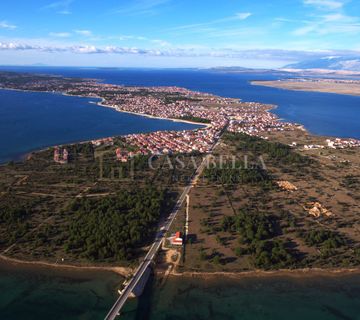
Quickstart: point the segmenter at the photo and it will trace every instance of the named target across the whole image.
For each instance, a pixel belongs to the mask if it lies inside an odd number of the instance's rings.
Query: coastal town
[[[222,132],[226,129],[232,132],[243,132],[252,135],[260,135],[265,132],[289,130],[294,130],[298,125],[280,121],[275,115],[269,112],[272,106],[251,102],[242,102],[236,99],[223,98],[175,87],[147,88],[134,87],[128,89],[133,93],[121,94],[115,94],[110,98],[104,97],[100,89],[97,96],[103,99],[101,105],[112,107],[121,112],[127,112],[166,119],[173,119],[177,121],[192,121],[196,123],[204,123],[204,127],[199,129],[176,132],[157,132],[146,134],[132,134],[124,137],[129,145],[137,147],[136,151],[117,150],[117,158],[124,162],[128,158],[138,154],[159,154],[190,153],[194,152],[207,153],[219,138]],[[181,99],[168,104],[166,99],[153,95],[153,92],[163,95],[181,95]],[[148,89],[152,95],[144,97],[138,93]],[[106,85],[108,90],[118,91],[118,86]],[[75,92],[71,90],[68,94]],[[95,144],[100,143],[96,140]]]
[[[166,119],[172,119],[176,121],[192,121],[196,123],[204,123],[204,127],[199,129],[167,132],[161,131],[144,134],[133,134],[125,136],[127,144],[136,147],[136,151],[130,151],[124,149],[116,149],[116,156],[119,161],[125,162],[133,156],[150,154],[155,155],[181,153],[189,154],[193,152],[208,153],[225,129],[232,133],[242,133],[267,139],[266,133],[299,130],[304,130],[303,126],[298,124],[280,120],[276,115],[271,112],[276,106],[252,102],[243,102],[237,99],[224,98],[176,87],[152,87],[148,88],[138,87],[125,87],[103,84],[99,86],[92,82],[77,88],[69,89],[66,94],[74,94],[88,90],[87,85],[96,89],[87,95],[103,99],[100,105],[113,108],[120,112],[128,112],[141,115]],[[345,139],[335,138],[324,141],[323,148],[347,148],[360,147],[360,141],[355,139]],[[93,141],[94,146],[110,144],[108,139],[100,139]],[[181,99],[168,103],[168,95],[181,96]],[[114,95],[103,94],[105,89],[107,93],[112,91]],[[312,149],[311,145],[305,145],[304,149]],[[293,142],[292,146],[297,146],[297,142]],[[144,91],[149,94],[144,96]]]
[[[67,95],[97,98],[102,100],[97,104],[104,107],[109,107],[121,112],[126,112],[145,116],[178,121],[188,121],[204,126],[195,130],[175,131],[161,131],[144,134],[132,134],[124,136],[127,144],[136,149],[116,148],[116,157],[119,161],[124,162],[137,155],[153,155],[183,153],[187,154],[195,152],[207,153],[225,130],[234,133],[242,133],[267,139],[267,133],[298,130],[305,130],[300,124],[283,121],[271,112],[276,106],[253,102],[244,102],[238,99],[226,98],[177,87],[134,87],[101,83],[94,79],[73,79],[49,76],[45,78],[23,75],[22,81],[12,81],[13,74],[4,74],[0,79],[0,87],[31,91],[42,91],[60,93]],[[355,139],[345,139],[336,138],[326,140],[323,145],[304,145],[303,149],[332,148],[347,148],[360,147],[360,141]],[[113,144],[112,137],[92,141],[94,147]],[[68,162],[68,156],[64,154],[64,159],[60,159],[58,154],[54,154],[54,161],[63,164]],[[295,147],[299,145],[295,140],[291,146]]]

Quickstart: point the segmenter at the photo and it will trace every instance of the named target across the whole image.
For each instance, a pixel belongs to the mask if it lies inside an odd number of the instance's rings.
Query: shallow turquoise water
[[[116,288],[124,280],[119,276],[111,272],[67,271],[60,271],[52,269],[36,268],[31,270],[12,266],[0,266],[0,320],[21,320],[25,319],[30,320],[65,320],[80,319],[82,320],[103,319],[116,297]]]
[[[226,278],[206,279],[173,277],[162,286],[155,280],[150,281],[143,296],[138,299],[129,300],[119,320],[206,320],[210,319],[229,320],[241,319],[248,320],[304,320],[356,320],[360,319],[360,276],[347,276],[345,277],[307,277],[303,279],[297,278],[256,278],[232,279]],[[0,320],[37,319],[82,320],[103,319],[116,297],[116,288],[122,281],[121,277],[107,272],[76,272],[45,270],[26,271],[21,269],[13,270],[1,268],[0,279]]]

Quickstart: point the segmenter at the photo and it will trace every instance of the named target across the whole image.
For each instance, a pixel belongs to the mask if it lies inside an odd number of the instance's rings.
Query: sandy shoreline
[[[293,81],[251,81],[251,85],[268,87],[286,90],[295,91],[313,92],[334,94],[356,96],[360,96],[360,84],[333,83],[325,82],[315,82]]]
[[[212,125],[208,123],[195,122],[193,121],[172,118],[160,117],[147,114],[121,110],[119,109],[115,106],[107,105],[105,102],[107,101],[103,98],[98,96],[92,96],[74,95],[68,94],[64,92],[44,91],[24,90],[20,89],[8,88],[0,87],[0,90],[4,90],[24,92],[43,93],[45,93],[61,95],[69,97],[76,97],[90,99],[98,99],[102,100],[98,102],[93,102],[89,101],[89,103],[95,104],[99,106],[113,109],[118,112],[131,114],[148,118],[178,122],[186,123],[200,126],[204,127],[208,127]],[[86,140],[88,141],[84,141],[72,142],[74,143],[78,143],[87,142],[91,140]]]
[[[178,272],[173,272],[169,275],[176,277],[187,277],[191,278],[212,279],[216,277],[221,277],[237,279],[248,278],[268,278],[281,277],[302,278],[309,277],[307,278],[320,277],[338,277],[354,275],[360,275],[360,268],[343,268],[333,269],[311,268],[305,268],[303,269],[289,269],[269,270],[271,271],[263,270],[240,271],[238,272],[206,272],[198,271],[194,272],[190,271]]]
[[[94,104],[98,106],[112,109],[118,112],[130,114],[143,117],[156,119],[168,121],[184,123],[200,126],[200,129],[207,128],[212,125],[208,123],[202,123],[179,119],[167,118],[154,116],[146,114],[138,113],[127,111],[119,110],[117,107],[105,104],[106,100],[103,98],[97,96],[93,97],[93,96],[70,95],[64,92],[42,91],[26,90],[10,88],[5,88],[1,87],[0,90],[16,91],[21,92],[46,93],[65,96],[70,97],[76,97],[88,99],[99,99],[102,101],[96,102],[89,101],[90,104]],[[12,161],[24,161],[34,153],[44,151],[58,145],[50,145],[41,148],[26,152],[26,153],[18,155],[18,158]],[[62,144],[65,145],[72,145],[77,144],[88,143],[95,139],[92,139],[88,140],[81,140]],[[95,140],[99,139],[120,137],[125,135],[118,135],[116,136],[104,136],[96,139]],[[0,163],[0,165],[6,165],[7,162]],[[196,128],[192,130],[197,130]]]
[[[105,104],[106,100],[103,98],[96,96],[71,95],[63,92],[45,91],[24,90],[20,89],[8,88],[0,87],[0,90],[17,91],[22,92],[45,93],[61,95],[69,97],[76,97],[90,99],[100,99],[101,101],[95,103],[90,101],[89,103],[92,103],[102,107],[110,108],[115,110],[118,112],[131,114],[144,117],[170,121],[176,122],[180,122],[192,124],[207,127],[208,127],[212,124],[206,123],[196,122],[192,121],[173,118],[160,117],[151,115],[149,114],[139,113],[128,111],[120,110],[115,106],[113,106]],[[89,142],[87,141],[82,141],[85,142]],[[81,141],[77,142],[80,143]]]
[[[100,99],[104,100],[104,101],[103,101],[96,103],[99,106],[113,109],[117,111],[118,112],[130,114],[143,117],[155,119],[164,120],[175,122],[179,122],[191,124],[200,126],[204,127],[208,127],[212,125],[208,123],[193,122],[193,121],[178,119],[171,118],[167,118],[155,116],[149,114],[139,113],[128,111],[121,110],[114,106],[112,106],[104,104],[105,101],[106,100],[101,98]]]
[[[53,269],[61,270],[61,269],[65,270],[88,271],[109,271],[125,277],[129,275],[133,271],[131,268],[123,267],[100,266],[86,265],[86,266],[66,264],[56,263],[52,263],[44,261],[30,261],[22,260],[5,256],[1,254],[0,257],[0,264],[10,265],[14,267],[18,266],[29,267],[35,267]]]
[[[277,277],[302,278],[325,277],[339,277],[355,275],[360,275],[360,268],[336,268],[332,269],[316,268],[306,268],[302,269],[290,269],[268,270],[256,270],[232,272],[220,271],[209,272],[203,271],[189,271],[179,272],[173,271],[168,275],[175,277],[180,277],[206,279],[210,280],[219,277],[223,277],[229,279],[238,279],[249,278],[253,279],[258,278],[273,278]],[[27,261],[0,255],[0,265],[12,266],[11,268],[21,267],[28,268],[51,269],[69,271],[73,270],[78,272],[95,271],[100,271],[112,272],[124,277],[127,277],[132,274],[133,269],[128,267],[81,265],[77,265],[46,262],[47,261]],[[163,271],[158,271],[157,274],[162,275]]]
[[[69,95],[71,94],[63,93],[60,92],[56,94],[61,94],[65,96],[72,97],[76,97],[94,99],[100,99],[101,101],[95,103],[90,101],[89,103],[95,104],[99,106],[112,109],[118,112],[130,114],[143,117],[155,119],[164,120],[175,122],[179,122],[191,124],[200,126],[204,127],[208,127],[212,125],[209,123],[205,123],[197,122],[186,120],[179,119],[154,116],[149,114],[132,112],[119,109],[115,106],[110,105],[106,104],[106,99],[103,98],[98,96],[92,97],[94,96]],[[76,143],[87,142],[89,141],[87,141],[80,141]],[[27,92],[24,90],[20,90],[18,91],[23,91]],[[47,93],[51,93],[53,92],[49,92]]]

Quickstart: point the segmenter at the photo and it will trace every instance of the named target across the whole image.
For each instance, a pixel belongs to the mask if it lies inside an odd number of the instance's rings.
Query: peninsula
[[[11,162],[0,167],[0,230],[3,235],[0,244],[1,254],[3,258],[62,265],[112,267],[135,267],[151,245],[161,236],[165,239],[158,259],[166,265],[171,264],[177,272],[246,272],[260,270],[319,268],[327,269],[356,268],[360,265],[359,201],[360,197],[359,155],[360,140],[313,136],[306,132],[301,125],[281,121],[270,111],[275,106],[226,98],[176,87],[129,87],[107,84],[90,79],[75,79],[51,76],[13,73],[0,73],[0,88],[30,91],[51,92],[102,99],[100,105],[113,108],[117,111],[206,124],[203,128],[189,131],[136,134],[52,147],[32,154],[25,161],[18,163]],[[176,211],[176,217],[171,215],[180,196],[184,200],[184,187],[188,198]],[[168,230],[158,230],[170,217],[172,222]]]
[[[260,86],[264,86],[282,89],[300,91],[322,92],[327,93],[333,93],[347,95],[351,95],[360,96],[360,80],[355,80],[333,79],[323,78],[319,79],[313,78],[298,78],[296,79],[291,79],[272,81],[252,81],[251,84]]]

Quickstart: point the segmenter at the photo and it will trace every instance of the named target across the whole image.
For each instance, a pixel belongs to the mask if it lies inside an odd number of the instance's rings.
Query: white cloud
[[[12,42],[8,43],[4,43],[0,42],[0,50],[31,50],[38,49],[40,48],[32,45],[23,44],[13,43]]]
[[[278,61],[297,61],[315,59],[331,56],[347,56],[349,57],[360,56],[360,51],[333,51],[329,50],[317,51],[291,50],[267,49],[244,49],[222,48],[217,49],[204,47],[188,47],[153,49],[142,49],[134,47],[123,47],[111,46],[99,47],[91,45],[85,45],[81,46],[77,45],[40,45],[15,42],[0,42],[0,51],[30,51],[46,53],[69,53],[83,55],[105,54],[114,55],[135,55],[153,57],[177,57],[184,58],[213,57],[233,59],[242,59]]]
[[[43,9],[47,9],[56,10],[57,13],[60,14],[68,15],[71,14],[70,7],[74,0],[62,0],[54,2],[53,2],[43,7]]]
[[[172,45],[168,42],[164,40],[158,39],[153,39],[155,40],[150,40],[150,42],[151,42],[162,47],[169,46],[170,46]]]
[[[168,30],[179,31],[184,32],[185,31],[193,33],[210,33],[216,31],[221,31],[215,28],[211,29],[206,27],[210,27],[215,26],[218,24],[223,24],[228,22],[245,20],[251,16],[252,16],[252,13],[243,13],[239,12],[241,13],[236,13],[235,15],[206,22],[193,24],[184,25],[178,26],[170,29]]]
[[[152,14],[156,14],[160,7],[172,1],[173,0],[134,0],[132,1],[128,1],[129,5],[124,6],[115,10],[115,13],[127,15],[137,15]]]
[[[93,31],[87,30],[74,30],[74,31],[76,34],[88,37],[93,35],[92,32]]]
[[[345,14],[344,6],[350,0],[303,0],[305,5],[310,5],[315,7],[317,11],[310,13],[308,21],[303,21],[303,25],[292,32],[295,36],[315,35],[346,34],[348,35],[357,34],[360,32],[360,18],[356,16],[352,16]],[[325,15],[324,9],[326,13]]]
[[[75,0],[61,0],[63,1],[59,1],[53,2],[45,6],[44,7],[44,8],[51,9],[56,9],[66,7],[67,7]]]
[[[252,17],[252,13],[246,12],[248,13],[237,13],[236,15],[240,20],[244,20],[250,17],[251,15]]]
[[[336,10],[341,9],[344,5],[345,4],[344,1],[336,0],[304,0],[304,4],[306,5],[310,5],[315,6],[321,9],[332,10]]]
[[[360,33],[360,19],[357,17],[350,16],[340,13],[330,13],[332,14],[314,16],[313,20],[307,22],[301,27],[295,30],[292,34],[299,36],[303,36],[311,34],[319,35],[340,34],[356,34]]]
[[[68,10],[61,10],[56,13],[64,15],[68,15],[72,14],[72,12]]]
[[[53,37],[63,38],[67,38],[71,36],[71,33],[67,32],[50,32],[49,35]]]
[[[170,50],[169,52],[161,51],[150,49],[141,49],[133,47],[130,48],[126,47],[120,47],[112,46],[98,47],[91,45],[72,45],[68,46],[46,45],[39,45],[23,43],[11,42],[0,42],[0,50],[11,50],[18,51],[31,50],[35,50],[43,52],[63,52],[85,54],[128,54],[151,55],[170,55]]]
[[[345,14],[337,13],[333,13],[335,14],[331,14],[325,15],[322,17],[324,22],[333,22],[342,21],[346,21],[353,20],[349,17],[344,15]]]
[[[17,28],[17,26],[9,23],[6,21],[0,21],[0,28],[6,29],[13,30]]]
[[[147,38],[143,36],[131,35],[121,35],[117,36],[113,36],[109,37],[109,39],[123,41],[132,40],[136,40],[143,41],[148,40]]]

